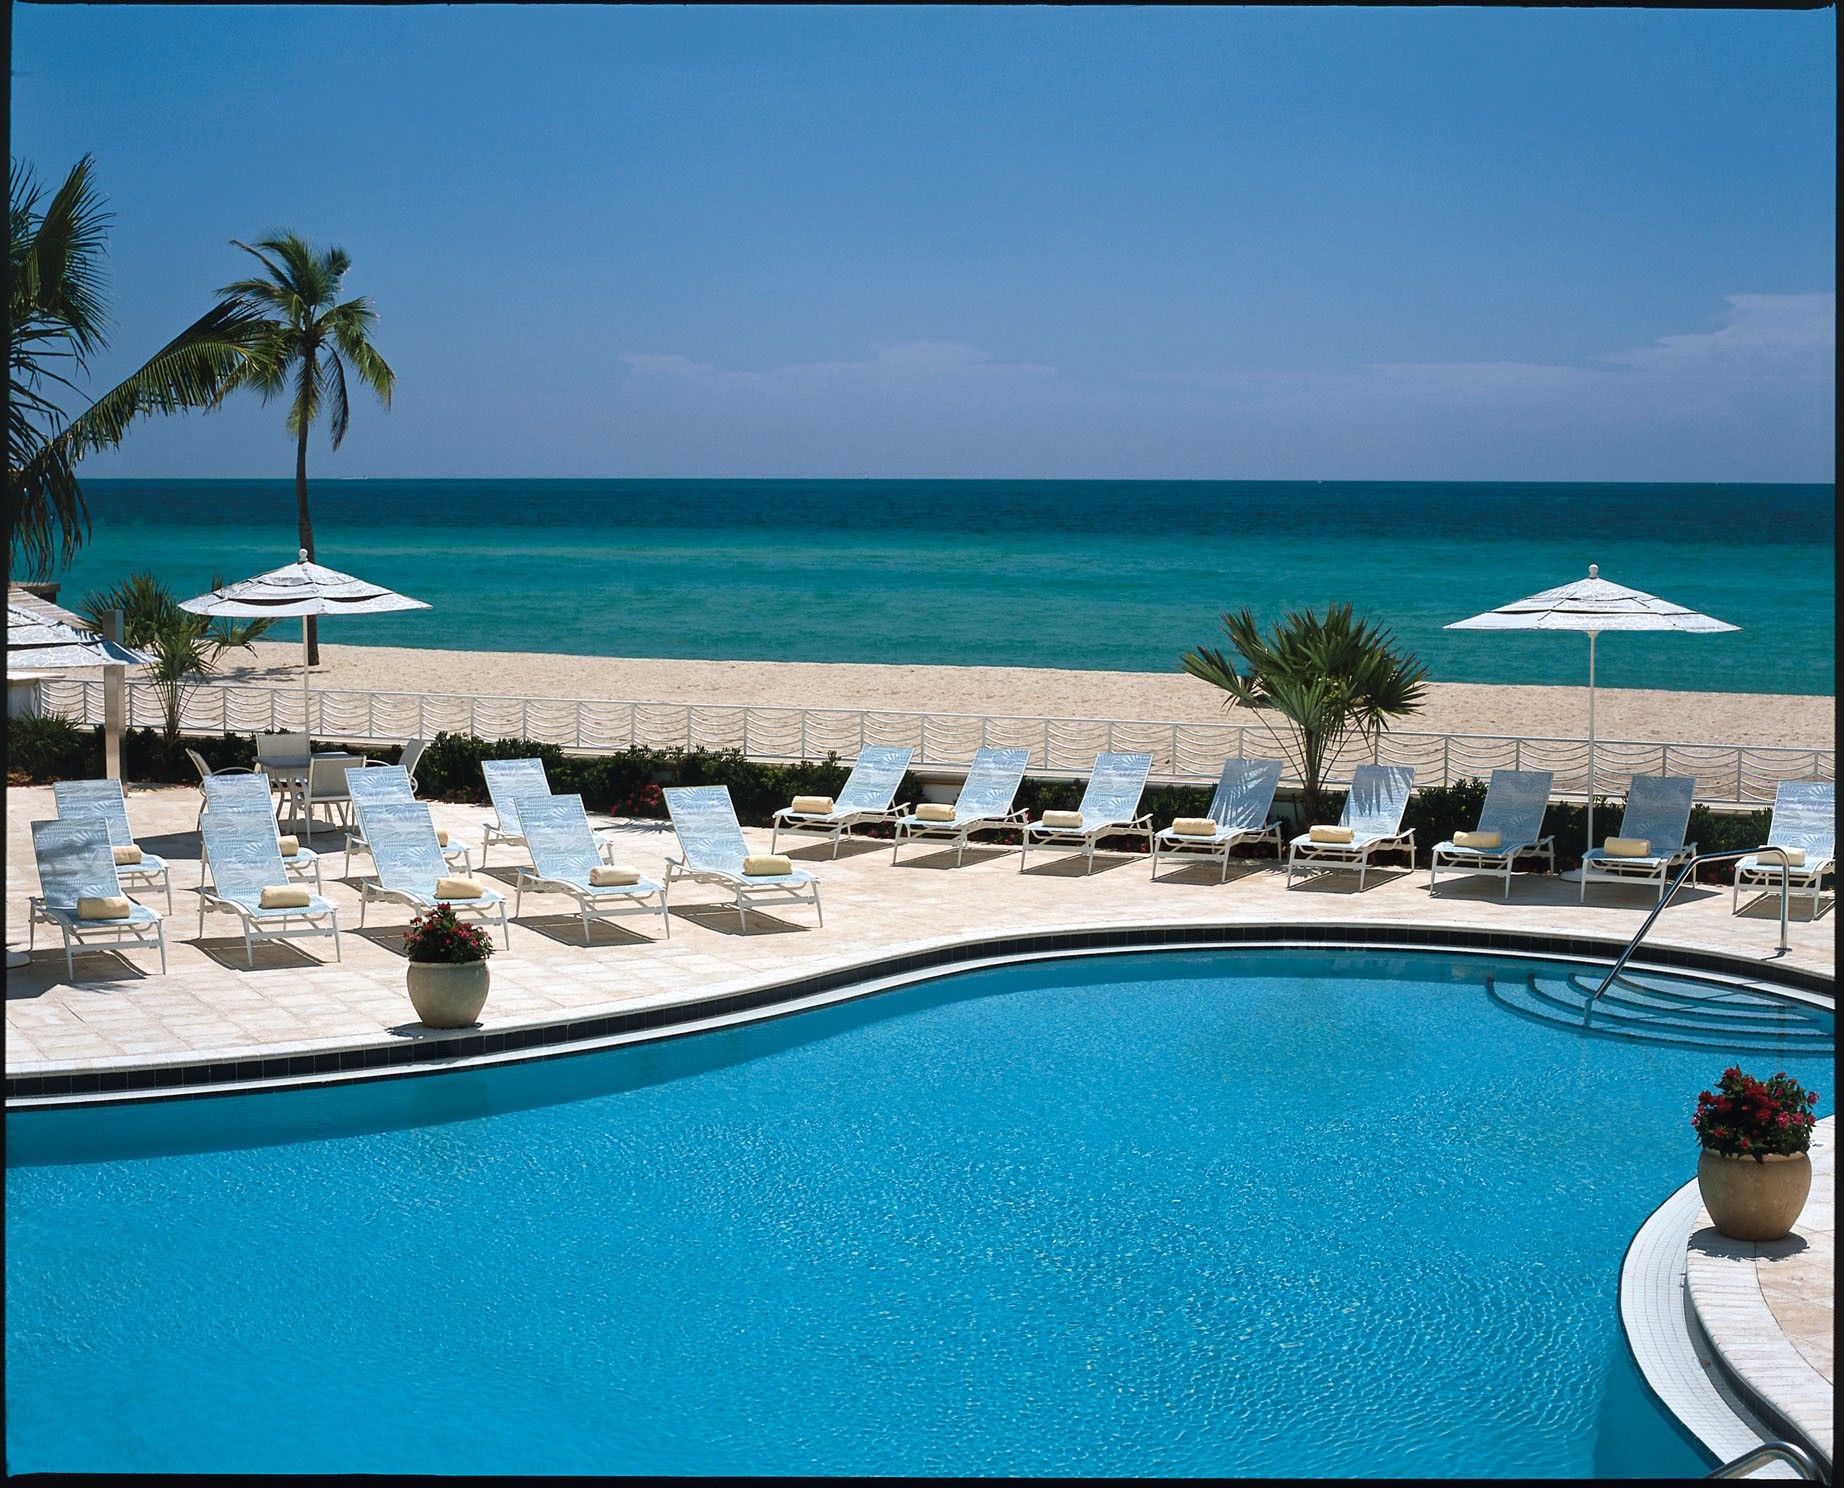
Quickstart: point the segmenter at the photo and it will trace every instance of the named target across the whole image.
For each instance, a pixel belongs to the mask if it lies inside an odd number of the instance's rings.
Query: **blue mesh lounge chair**
[[[111,836],[105,823],[96,818],[62,818],[31,823],[35,858],[42,892],[29,900],[28,951],[33,947],[37,923],[55,924],[62,933],[69,978],[74,981],[73,943],[80,947],[93,940],[115,943],[157,944],[163,974],[166,970],[163,921],[157,913],[132,901],[128,918],[84,919],[77,914],[81,900],[122,898],[122,888],[113,858]]]
[[[914,753],[909,747],[864,746],[829,813],[798,812],[791,806],[776,811],[772,819],[771,852],[776,847],[780,830],[820,832],[830,837],[836,859],[842,838],[853,825],[890,820],[908,812],[908,803],[892,806],[892,801]]]
[[[290,885],[280,854],[274,818],[264,809],[258,812],[238,810],[209,810],[200,820],[200,829],[212,869],[212,887],[200,887],[200,936],[209,910],[235,913],[240,921],[249,965],[254,966],[253,939],[286,939],[331,936],[336,960],[340,955],[336,906],[300,885]],[[292,888],[308,895],[306,906],[263,907],[263,890]]]
[[[1221,859],[1220,882],[1226,881],[1232,848],[1243,843],[1271,842],[1277,860],[1282,854],[1281,822],[1270,815],[1282,768],[1281,761],[1235,757],[1226,760],[1206,815],[1216,826],[1214,835],[1180,834],[1168,826],[1153,837],[1152,873],[1156,879],[1162,855],[1201,856]]]
[[[358,881],[361,897],[361,929],[369,903],[375,899],[407,903],[421,913],[442,903],[488,924],[499,923],[509,949],[509,929],[503,896],[483,885],[480,894],[467,897],[437,896],[438,883],[446,874],[446,866],[427,803],[412,801],[376,801],[365,806],[365,830],[377,877]]]
[[[824,925],[818,878],[798,866],[785,875],[747,875],[743,870],[749,851],[726,786],[668,787],[663,793],[682,857],[668,859],[667,886],[681,876],[695,883],[717,885],[730,890],[743,926],[747,927],[750,901],[760,898],[813,904],[820,925]]]
[[[205,803],[200,817],[201,827],[205,815],[223,812],[256,813],[274,826],[271,790],[267,778],[256,772],[236,771],[210,774],[200,781]],[[319,854],[298,844],[293,854],[280,854],[286,874],[300,881],[312,880],[316,893],[322,888]],[[201,883],[209,870],[209,851],[201,844]]]
[[[514,917],[521,913],[523,892],[556,892],[569,895],[577,903],[586,945],[590,943],[590,918],[612,919],[621,915],[659,913],[664,937],[670,937],[666,887],[642,875],[634,885],[599,885],[592,881],[597,869],[606,868],[579,795],[552,795],[542,800],[528,798],[520,803],[520,824],[535,866],[517,871]]]
[[[1790,894],[1811,897],[1810,919],[1817,918],[1823,877],[1835,871],[1835,782],[1780,781],[1766,842],[1771,846],[1803,850],[1804,864],[1788,867],[1786,877]],[[1737,863],[1731,911],[1739,911],[1739,893],[1743,887],[1762,887],[1777,892],[1782,876],[1778,858],[1771,854],[1742,859]]]
[[[349,772],[346,781],[352,804],[352,821],[348,829],[342,877],[350,876],[351,858],[354,848],[369,852],[364,825],[364,811],[368,805],[379,802],[414,800],[413,781],[406,767],[401,765],[377,766]],[[442,845],[438,834],[442,855],[449,869],[458,866],[463,873],[471,873],[471,856],[466,846],[454,840]]]
[[[1027,814],[1023,809],[1013,810],[1011,806],[1029,760],[1029,750],[981,747],[975,754],[949,820],[925,819],[914,814],[897,817],[891,863],[896,863],[899,845],[911,839],[953,841],[956,846],[956,867],[961,864],[968,839],[974,831],[1024,826]]]
[[[1313,841],[1310,831],[1290,840],[1288,858],[1288,887],[1297,870],[1357,868],[1360,892],[1364,887],[1369,860],[1379,852],[1404,851],[1413,867],[1414,832],[1401,830],[1401,820],[1413,787],[1414,767],[1370,764],[1356,767],[1339,824],[1352,830],[1352,840],[1346,844]]]
[[[1514,859],[1535,855],[1548,860],[1550,873],[1555,871],[1555,838],[1541,834],[1553,776],[1552,772],[1496,769],[1492,773],[1475,830],[1482,833],[1498,833],[1499,847],[1460,846],[1450,839],[1433,846],[1428,887],[1432,893],[1440,869],[1500,876],[1504,879],[1504,896],[1508,898]]]
[[[1693,777],[1635,775],[1631,779],[1619,836],[1626,839],[1643,839],[1648,845],[1647,855],[1634,857],[1608,855],[1603,845],[1585,851],[1581,868],[1580,901],[1584,902],[1590,881],[1654,883],[1661,901],[1671,872],[1696,852],[1696,843],[1684,843],[1696,784]]]
[[[1149,753],[1099,753],[1078,810],[1079,824],[1056,825],[1043,820],[1023,826],[1019,871],[1024,872],[1030,845],[1081,847],[1086,851],[1085,872],[1092,872],[1095,848],[1104,837],[1151,831],[1152,816],[1136,815],[1153,759]]]
[[[482,762],[482,770],[497,820],[484,828],[482,862],[485,868],[488,847],[497,842],[518,846],[526,846],[519,822],[519,801],[526,797],[549,797],[550,790],[543,762],[537,758],[513,760],[490,760]],[[616,840],[610,829],[591,829],[597,845],[606,857]]]
[[[59,819],[97,819],[105,823],[112,848],[127,848],[136,846],[129,822],[121,783],[116,779],[80,781],[58,781],[53,788]],[[168,864],[159,856],[143,851],[140,863],[116,865],[118,880],[131,887],[150,887],[158,885],[164,888],[170,913],[174,907]]]

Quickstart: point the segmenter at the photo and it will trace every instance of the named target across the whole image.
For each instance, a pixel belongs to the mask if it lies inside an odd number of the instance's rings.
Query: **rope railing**
[[[918,767],[963,767],[982,745],[1027,749],[1032,771],[1081,773],[1103,750],[1149,752],[1155,779],[1213,783],[1227,756],[1284,756],[1262,722],[1186,722],[475,695],[331,689],[312,693],[312,734],[357,742],[389,742],[450,732],[493,738],[520,737],[578,750],[608,752],[634,746],[659,750],[739,750],[751,758],[775,761],[854,756],[866,744],[910,746]],[[1835,780],[1835,753],[1832,749],[1605,740],[1596,741],[1596,791],[1620,795],[1634,774],[1687,774],[1697,780],[1697,799],[1726,804],[1770,803],[1780,780]],[[1587,743],[1579,738],[1391,731],[1376,743],[1351,737],[1328,764],[1327,778],[1340,781],[1363,761],[1414,765],[1419,783],[1433,785],[1489,776],[1494,768],[1552,771],[1556,796],[1586,795]],[[206,684],[189,692],[181,724],[192,732],[300,731],[303,727],[302,695],[291,688]],[[99,679],[43,679],[39,684],[43,709],[89,725],[103,721],[103,685]],[[129,681],[125,688],[129,726],[161,727],[164,715],[153,686]]]

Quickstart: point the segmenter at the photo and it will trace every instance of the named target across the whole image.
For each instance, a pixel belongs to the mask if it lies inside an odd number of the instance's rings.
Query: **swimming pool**
[[[1829,1088],[1831,1017],[1654,977],[1648,997],[1667,1008],[1709,1002],[1713,1049],[1685,1033],[1591,1036],[1542,1010],[1567,970],[1548,963],[1422,954],[1244,950],[1079,957],[956,974],[818,1012],[581,1057],[336,1088],[8,1116],[6,1445],[10,1470],[1676,1476],[1710,1466],[1647,1396],[1629,1362],[1615,1307],[1621,1253],[1647,1214],[1695,1170],[1688,1111],[1731,1056]]]

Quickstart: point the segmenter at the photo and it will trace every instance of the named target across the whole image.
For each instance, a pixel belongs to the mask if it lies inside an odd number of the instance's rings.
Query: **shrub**
[[[564,755],[560,746],[523,739],[484,740],[470,735],[441,732],[430,742],[417,768],[418,794],[429,798],[480,803],[488,799],[480,764],[485,759],[541,758],[555,790],[563,784]]]
[[[1715,1092],[1701,1091],[1691,1122],[1702,1149],[1733,1157],[1750,1156],[1761,1162],[1767,1156],[1807,1152],[1815,1120],[1809,1108],[1818,1102],[1818,1092],[1805,1092],[1798,1081],[1781,1072],[1763,1082],[1733,1066],[1723,1072]]]
[[[61,780],[95,778],[103,773],[103,750],[100,730],[81,727],[58,715],[28,715],[10,719],[7,731],[6,766],[10,784],[16,775],[25,777],[21,783],[38,784]]]
[[[495,953],[489,934],[481,925],[461,923],[451,905],[440,904],[413,918],[403,935],[407,958],[412,962],[453,964],[483,961]]]

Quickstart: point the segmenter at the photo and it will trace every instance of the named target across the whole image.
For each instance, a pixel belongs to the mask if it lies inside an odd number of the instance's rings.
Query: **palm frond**
[[[321,366],[321,394],[328,413],[328,426],[331,448],[337,450],[343,440],[349,424],[350,413],[343,362],[336,348],[329,347],[324,350]]]

